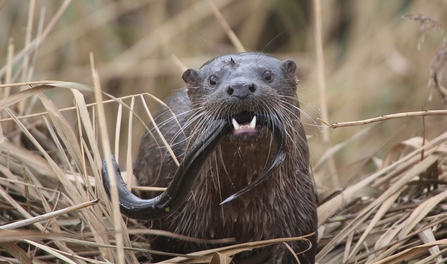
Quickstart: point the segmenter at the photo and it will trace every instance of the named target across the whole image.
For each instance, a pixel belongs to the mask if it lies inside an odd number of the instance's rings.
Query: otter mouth
[[[244,112],[230,117],[230,121],[232,129],[232,135],[236,136],[247,135],[257,135],[262,127],[266,125],[264,115],[251,112]]]

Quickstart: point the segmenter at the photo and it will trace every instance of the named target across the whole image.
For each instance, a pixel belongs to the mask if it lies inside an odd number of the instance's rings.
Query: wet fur
[[[309,153],[305,134],[300,118],[301,111],[296,93],[297,80],[295,74],[296,64],[291,60],[281,61],[261,53],[243,53],[219,57],[207,63],[199,70],[187,70],[182,77],[188,86],[174,93],[166,102],[170,110],[164,106],[157,114],[158,125],[180,161],[188,146],[204,129],[210,120],[228,117],[244,111],[267,113],[270,120],[276,120],[282,123],[286,130],[287,157],[279,170],[254,189],[231,202],[220,206],[220,202],[232,194],[245,187],[263,171],[273,157],[276,147],[270,130],[264,126],[258,135],[226,136],[221,142],[216,151],[209,157],[200,174],[192,193],[180,211],[165,219],[154,222],[154,228],[166,230],[188,236],[205,239],[234,237],[238,243],[276,238],[301,236],[316,232],[317,219],[313,181],[309,171]],[[141,185],[168,186],[176,169],[176,165],[159,138],[148,133],[143,137],[134,171]],[[251,263],[292,263],[294,258],[290,252],[283,244],[243,253],[235,258],[236,261],[255,256],[266,257],[262,260],[256,259]],[[152,248],[166,251],[186,253],[209,248],[209,246],[158,237],[152,244]],[[256,84],[256,91],[243,100],[229,96],[226,88],[229,83],[238,81],[243,82],[249,80]],[[289,244],[295,252],[307,252],[297,255],[302,263],[313,263],[316,249],[316,236],[312,236],[308,239],[312,245],[309,250],[309,242],[293,242]],[[265,70],[271,70],[274,79],[268,83],[260,77]],[[216,75],[221,83],[216,86],[209,85],[209,75]],[[174,119],[171,111],[176,115]]]

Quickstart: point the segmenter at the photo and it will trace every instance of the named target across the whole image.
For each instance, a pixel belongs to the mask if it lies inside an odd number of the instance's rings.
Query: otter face
[[[290,109],[293,113],[299,106],[296,91],[297,80],[295,75],[296,63],[291,60],[282,61],[264,54],[254,53],[239,53],[241,54],[228,55],[216,58],[204,64],[199,70],[189,69],[183,74],[182,78],[187,84],[188,94],[192,104],[192,110],[200,110],[200,113],[206,112],[207,118],[219,119],[226,118],[233,128],[233,135],[242,138],[250,138],[259,134],[262,128],[275,120],[280,121],[282,115],[291,114],[281,110]],[[299,119],[299,111],[295,114]],[[272,112],[272,108],[278,110]]]

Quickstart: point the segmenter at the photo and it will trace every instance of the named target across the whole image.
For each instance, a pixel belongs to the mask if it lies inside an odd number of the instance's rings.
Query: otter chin
[[[157,111],[155,119],[161,132],[181,164],[177,166],[158,134],[151,131],[143,135],[133,171],[141,185],[168,187],[165,192],[151,199],[142,199],[129,192],[120,178],[118,164],[114,163],[120,198],[121,212],[129,217],[153,221],[151,227],[201,239],[233,238],[239,243],[279,238],[307,236],[305,240],[300,240],[252,250],[237,254],[232,260],[236,263],[295,263],[297,258],[303,263],[314,263],[316,251],[317,214],[315,188],[309,168],[309,153],[306,137],[300,117],[301,110],[297,94],[296,62],[289,60],[282,61],[266,54],[248,52],[217,57],[207,62],[199,69],[188,69],[181,76],[187,85],[166,99],[166,104]],[[165,237],[155,237],[151,244],[152,249],[176,253],[188,253],[211,248],[217,246],[204,243],[187,242]],[[104,186],[109,189],[107,172],[103,169]],[[152,255],[154,262],[167,258],[163,256]]]

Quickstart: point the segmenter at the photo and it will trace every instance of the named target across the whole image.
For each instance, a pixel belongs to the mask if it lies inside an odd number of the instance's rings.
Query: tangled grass
[[[151,105],[157,102],[151,92],[133,92],[116,98],[100,92],[117,75],[140,78],[154,73],[153,65],[167,69],[173,63],[144,61],[150,70],[136,70],[138,56],[145,46],[147,55],[167,43],[178,34],[177,24],[189,15],[190,10],[177,14],[137,45],[123,53],[115,62],[95,66],[91,56],[88,67],[72,67],[73,79],[66,75],[56,80],[71,79],[77,82],[59,81],[35,81],[38,62],[51,59],[45,40],[55,49],[64,45],[63,29],[52,34],[56,25],[67,11],[71,1],[65,1],[54,13],[47,23],[42,17],[35,28],[29,11],[22,50],[15,52],[14,42],[10,39],[3,66],[0,70],[0,129],[0,263],[135,263],[151,253],[149,235],[174,236],[183,239],[191,239],[161,231],[148,229],[140,222],[122,218],[117,208],[116,198],[109,199],[102,188],[100,171],[103,158],[112,152],[116,157],[125,156],[126,167],[131,168],[133,147],[146,123],[149,118]],[[419,120],[401,128],[396,134],[411,135],[399,140],[389,130],[379,134],[376,129],[385,122],[400,125],[387,111],[381,111],[378,125],[366,125],[353,133],[341,140],[335,135],[335,145],[313,153],[319,158],[314,163],[315,176],[320,193],[318,263],[445,263],[447,258],[446,248],[447,144],[445,116],[434,117],[421,114],[404,120]],[[275,240],[233,245],[183,256],[176,255],[170,262],[229,263],[233,254],[241,251],[300,238],[285,238]],[[443,78],[445,72],[447,47],[445,40],[439,40],[438,48],[428,60],[429,87],[443,98],[447,95]],[[113,2],[88,17],[88,22],[98,28],[130,10],[141,8],[147,4],[143,1],[120,9]],[[349,167],[348,176],[340,177],[340,186],[325,186],[327,162],[334,157],[338,175],[344,173],[343,167]],[[442,29],[443,25],[428,17],[418,14],[407,16],[421,24],[423,40],[434,30]],[[418,73],[408,74],[405,60],[399,59],[388,61],[397,74],[418,78]],[[337,110],[329,119],[335,119],[349,112],[364,113],[348,109],[360,109],[358,103],[349,100],[342,103],[346,109]],[[355,72],[347,62],[338,72],[332,72],[326,83],[338,83],[343,74]],[[200,11],[201,16],[193,17],[198,21],[213,13],[201,1],[192,8]],[[365,76],[381,76],[387,81],[383,65],[378,62],[377,73],[365,65]],[[87,28],[85,21],[80,21],[65,29],[78,35]],[[349,51],[355,62],[367,60],[358,45]],[[231,8],[237,10],[234,1],[216,1],[217,9]],[[206,61],[206,57],[193,57],[184,63],[192,65]],[[366,137],[373,139],[372,143],[365,140],[369,153],[365,156],[362,144],[355,143]],[[261,16],[249,20],[261,24],[269,16],[257,10]],[[328,109],[336,109],[340,104],[331,105],[331,99],[337,98],[328,91]],[[351,160],[340,158],[338,154],[363,158]],[[421,36],[415,36],[415,44],[423,47]],[[310,138],[311,148],[322,149]],[[96,15],[108,18],[107,22],[96,20]],[[408,116],[410,112],[400,111],[397,116]],[[32,28],[38,29],[35,38],[31,37]],[[231,28],[237,20],[226,21]],[[148,44],[153,38],[159,38],[157,43]],[[114,146],[113,151],[106,147],[112,142]],[[323,14],[328,11],[329,6],[323,6]],[[434,109],[441,115],[446,110]],[[188,28],[188,24],[183,24],[180,30]],[[353,120],[353,115],[341,120]],[[132,182],[132,176],[129,172],[128,182]],[[325,50],[331,53],[333,47],[329,47]],[[317,125],[323,130],[325,124]],[[394,56],[402,56],[393,51]],[[366,87],[371,84],[360,83]]]

